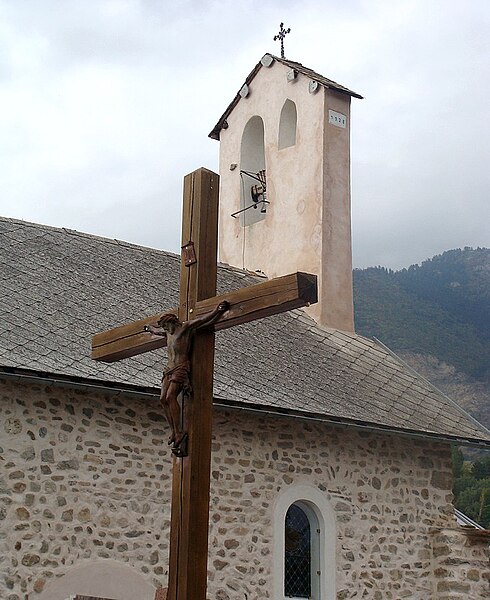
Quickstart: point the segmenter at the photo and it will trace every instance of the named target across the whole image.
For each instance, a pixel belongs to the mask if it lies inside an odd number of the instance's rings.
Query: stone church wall
[[[451,506],[451,474],[449,448],[444,444],[331,426],[326,424],[218,409],[215,416],[210,506],[210,575],[209,598],[222,600],[274,598],[274,513],[278,496],[297,486],[310,486],[321,493],[335,514],[336,533],[324,542],[334,547],[336,558],[336,600],[355,598],[382,600],[403,598],[445,600],[464,596],[441,595],[448,580],[454,585],[470,580],[470,590],[488,590],[488,570],[479,546],[471,546],[456,529]],[[38,384],[21,384],[5,379],[0,388],[0,598],[7,600],[47,599],[50,581],[92,561],[116,560],[133,568],[155,588],[166,584],[167,574],[171,459],[166,444],[167,430],[156,399],[93,393]],[[452,554],[462,563],[449,567]],[[439,550],[450,546],[450,557]],[[450,543],[443,543],[446,535],[453,536]]]
[[[171,464],[166,443],[166,429],[157,402],[144,403],[140,398],[98,394],[41,385],[19,385],[7,382],[2,386],[0,398],[0,521],[0,573],[7,573],[5,579],[0,578],[0,598],[7,600],[23,600],[27,592],[31,600],[41,593],[51,578],[63,575],[73,567],[95,559],[113,558],[132,566],[157,587],[166,581],[166,566],[168,553],[169,503]]]
[[[451,528],[434,532],[433,543],[435,585],[435,600],[457,600],[482,599],[490,597],[490,555],[489,538],[485,536],[481,537],[475,532],[470,531],[465,532],[460,528]]]

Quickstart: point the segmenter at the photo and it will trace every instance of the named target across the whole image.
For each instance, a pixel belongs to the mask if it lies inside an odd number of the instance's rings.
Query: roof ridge
[[[8,217],[0,216],[0,222],[8,222],[17,224],[26,227],[31,227],[36,229],[52,231],[58,233],[62,232],[77,237],[88,238],[94,240],[125,247],[132,248],[142,251],[146,251],[151,250],[165,255],[169,257],[180,261],[180,256],[176,253],[165,250],[114,238],[110,238],[105,236],[89,233],[66,227],[59,227],[41,223]],[[247,277],[256,278],[258,282],[267,278],[260,274],[219,261],[217,265],[219,269],[223,269]]]
[[[180,256],[176,253],[146,245],[130,242],[116,238],[111,238],[104,236],[81,231],[66,227],[61,227],[13,218],[0,215],[0,222],[13,223],[25,227],[30,227],[41,230],[52,231],[56,233],[64,233],[78,237],[86,238],[119,246],[131,248],[145,252],[149,250],[157,252],[169,257],[180,261]],[[257,278],[259,281],[264,279],[263,275],[222,262],[218,261],[217,265],[219,269],[224,269],[248,277]]]
[[[87,238],[115,245],[128,247],[143,251],[151,250],[163,254],[172,258],[181,259],[178,254],[162,249],[126,241],[115,238],[111,238],[96,234],[89,233],[66,227],[61,227],[19,219],[8,217],[0,216],[0,222],[8,222],[17,224],[26,227],[31,227],[36,229],[52,231],[58,233],[64,233],[78,237]]]

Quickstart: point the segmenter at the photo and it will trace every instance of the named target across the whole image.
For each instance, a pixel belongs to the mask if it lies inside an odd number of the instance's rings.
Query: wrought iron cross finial
[[[274,41],[279,40],[280,40],[281,46],[281,58],[285,58],[284,51],[284,38],[286,34],[290,33],[291,29],[289,27],[286,31],[284,28],[284,23],[280,22],[280,30],[278,34],[273,37]]]

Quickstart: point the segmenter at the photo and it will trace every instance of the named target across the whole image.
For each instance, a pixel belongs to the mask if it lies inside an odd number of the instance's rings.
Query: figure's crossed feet
[[[188,435],[187,433],[183,433],[176,438],[172,446],[172,452],[176,457],[180,458],[184,457],[188,455],[187,449]]]

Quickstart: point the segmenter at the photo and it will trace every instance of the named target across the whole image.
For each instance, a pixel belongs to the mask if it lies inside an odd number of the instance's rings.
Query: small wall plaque
[[[331,110],[329,110],[328,117],[328,121],[329,123],[341,128],[346,128],[347,121],[347,117],[344,115],[338,112]]]

